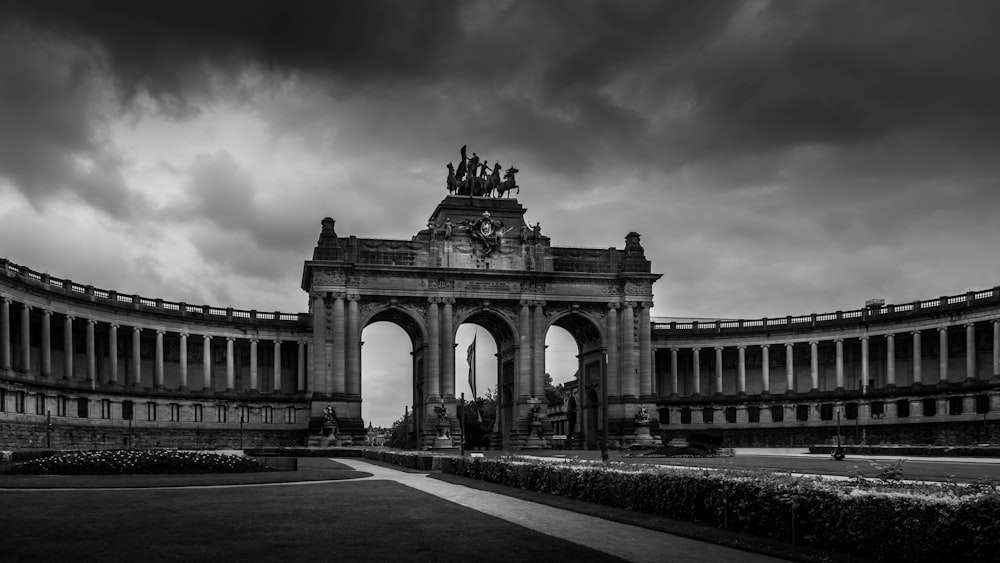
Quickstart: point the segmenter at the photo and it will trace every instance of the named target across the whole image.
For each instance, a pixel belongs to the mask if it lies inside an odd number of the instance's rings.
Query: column
[[[613,302],[608,304],[606,323],[607,365],[607,371],[606,375],[608,391],[607,397],[620,396],[622,391],[620,376],[619,336],[618,309],[621,303]]]
[[[887,362],[886,369],[886,387],[895,387],[895,360],[894,339],[894,335],[890,333],[886,335]]]
[[[281,358],[281,340],[276,339],[274,340],[273,361],[273,391],[276,393],[280,393],[282,389],[281,372],[281,367],[282,363]]]
[[[165,331],[161,330],[157,330],[155,336],[155,351],[154,374],[154,388],[159,389],[163,389],[164,385],[163,345],[163,340]]]
[[[140,340],[141,328],[137,326],[133,326],[132,345],[132,376],[131,385],[136,386],[140,386],[141,382],[141,359]]]
[[[11,299],[4,296],[0,301],[0,369],[11,370],[11,356],[9,310]]]
[[[869,385],[869,337],[867,336],[860,336],[861,346],[861,366],[862,376],[861,389],[862,393],[866,393]]]
[[[1000,320],[993,320],[993,378],[996,379],[1000,378]]]
[[[73,321],[74,317],[66,315],[64,325],[64,379],[73,379],[74,375],[73,356],[74,352],[73,345]]]
[[[633,331],[635,302],[625,302],[622,309],[621,327],[619,331],[619,338],[621,353],[621,373],[622,387],[621,392],[622,396],[635,397],[636,393],[636,369],[634,363],[634,340]]]
[[[715,381],[716,395],[721,395],[723,387],[722,366],[722,361],[723,347],[715,347]]]
[[[314,291],[311,295],[312,299],[313,323],[313,345],[309,350],[310,354],[308,371],[310,375],[307,382],[307,388],[302,389],[311,394],[315,392],[328,393],[326,372],[327,360],[327,342],[332,336],[332,327],[328,324],[330,320],[330,312],[327,308],[323,293]]]
[[[793,361],[794,347],[794,343],[789,342],[785,344],[786,350],[786,369],[787,393],[795,393],[795,378]]]
[[[346,393],[351,397],[360,397],[361,391],[361,335],[359,327],[359,304],[357,295],[348,295],[347,299],[346,330],[346,356],[345,360],[346,370]]]
[[[183,332],[179,334],[179,390],[186,391],[188,387],[188,354],[187,349],[188,337],[188,333]]]
[[[746,396],[746,376],[745,353],[746,345],[741,345],[736,348],[738,348],[738,363],[737,386],[737,394],[741,396]]]
[[[454,398],[456,382],[455,365],[455,345],[454,338],[455,334],[453,312],[454,298],[442,298],[442,307],[441,335],[442,349],[442,393],[445,398]]]
[[[95,328],[96,320],[91,319],[87,319],[86,332],[86,380],[93,385],[96,381],[96,360],[95,337]]]
[[[226,392],[231,393],[235,391],[235,377],[234,354],[234,347],[235,337],[226,337]]]
[[[115,385],[119,384],[118,375],[118,350],[117,331],[119,325],[113,323],[109,325],[108,350],[108,355],[109,359],[108,364],[109,369],[108,374],[108,379],[110,384]]]
[[[250,390],[252,392],[256,392],[259,390],[258,381],[258,346],[259,340],[253,337],[250,341]]]
[[[525,398],[531,397],[532,390],[531,381],[531,346],[532,342],[530,336],[530,313],[529,306],[527,301],[521,301],[518,319],[518,339],[519,343],[518,354],[519,369],[518,384],[518,396]]]
[[[693,367],[692,374],[692,396],[700,396],[700,348],[694,347],[692,350],[692,363]]]
[[[672,346],[670,349],[670,365],[671,387],[671,397],[675,397],[678,396],[678,389],[679,385],[678,378],[678,352],[677,348]]]
[[[305,361],[306,345],[305,340],[299,340],[298,345],[298,361],[296,377],[296,391],[305,391],[305,383],[306,370]]]
[[[844,390],[844,376],[843,353],[843,338],[835,338],[836,353],[836,390]]]
[[[545,329],[544,325],[545,321],[543,308],[544,302],[536,301],[532,310],[532,363],[533,377],[532,396],[541,398],[545,396]]]
[[[30,373],[30,315],[31,307],[26,304],[22,304],[21,311],[21,355],[21,364],[20,369],[26,372]]]
[[[212,372],[212,352],[211,345],[212,335],[203,335],[203,390],[210,391],[214,391],[211,378]]]
[[[810,341],[810,377],[811,391],[819,391],[818,372],[818,341]]]
[[[333,394],[346,394],[346,373],[345,342],[346,322],[344,294],[337,294],[333,302],[332,357],[333,361],[332,370]]]
[[[762,362],[761,366],[762,372],[762,394],[769,395],[769,344],[761,344],[762,352]]]
[[[969,323],[965,325],[966,327],[966,361],[967,365],[966,374],[966,380],[971,381],[977,379],[976,358],[976,348],[974,323]]]
[[[653,381],[651,334],[651,328],[650,309],[653,303],[641,303],[639,323],[639,393],[641,397],[649,397],[653,395],[653,391],[652,387]]]
[[[40,341],[41,339],[41,376],[46,377],[51,376],[51,319],[52,311],[47,309],[42,310]]]
[[[921,331],[911,331],[912,338],[913,354],[913,368],[912,381],[913,385],[922,385],[922,368],[921,364],[922,356]]]
[[[939,381],[944,382],[948,381],[948,326],[938,327],[939,335]]]
[[[427,397],[436,399],[440,398],[440,354],[441,350],[440,343],[440,313],[436,297],[431,297],[427,306],[428,330],[428,342],[426,368],[427,375],[425,392]],[[430,416],[430,413],[425,413],[425,416]]]

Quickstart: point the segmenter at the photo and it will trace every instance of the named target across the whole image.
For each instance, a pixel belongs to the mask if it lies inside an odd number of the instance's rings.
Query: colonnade
[[[85,334],[83,354],[85,381],[93,385],[148,387],[165,390],[164,341],[167,336],[178,340],[178,391],[189,390],[191,379],[188,368],[189,358],[189,339],[201,340],[203,353],[200,386],[201,390],[213,390],[213,363],[211,354],[213,338],[225,338],[225,389],[228,394],[236,391],[236,365],[234,361],[234,347],[237,341],[249,343],[249,392],[282,392],[281,363],[282,354],[291,354],[290,346],[297,346],[297,364],[295,372],[295,390],[302,390],[306,387],[307,366],[305,361],[308,342],[305,338],[271,338],[273,349],[273,361],[270,366],[261,366],[258,351],[261,339],[184,331],[169,331],[165,329],[103,321],[70,313],[58,313],[46,308],[39,308],[39,367],[32,366],[32,306],[26,303],[16,303],[9,297],[1,297],[0,302],[0,369],[33,374],[46,378],[61,375],[53,373],[52,316],[57,313],[62,319],[62,380],[76,381],[78,369],[75,363],[79,354],[74,348],[76,325],[83,323]],[[144,381],[141,347],[143,331],[152,332],[155,344],[152,369],[151,381]],[[17,333],[17,366],[14,361],[11,322],[13,309],[21,324]],[[125,353],[125,374],[119,373],[119,337],[124,339],[129,352]],[[273,377],[269,389],[261,389],[261,367]],[[107,341],[103,351],[98,350],[98,337]],[[103,373],[98,374],[98,361],[104,366]]]
[[[1000,378],[1000,319],[980,321],[980,330],[989,327],[992,332],[992,359],[990,373],[981,373],[979,357],[977,353],[977,322],[971,322],[894,332],[874,334],[840,335],[829,338],[756,343],[738,342],[726,345],[696,344],[689,346],[669,345],[669,387],[671,396],[680,396],[682,379],[685,375],[690,378],[689,396],[702,396],[701,353],[714,353],[714,394],[721,394],[724,387],[723,372],[723,352],[734,347],[737,352],[734,388],[737,396],[747,394],[746,355],[748,349],[758,348],[760,354],[760,393],[769,394],[771,390],[771,349],[784,347],[784,385],[786,392],[822,391],[820,379],[820,344],[833,342],[834,390],[845,390],[845,342],[854,344],[860,366],[860,390],[865,393],[872,384],[872,370],[871,346],[877,342],[884,343],[884,386],[891,388],[897,385],[896,336],[909,334],[913,357],[909,364],[909,384],[920,385],[949,380],[949,370],[954,368],[949,361],[949,335],[951,330],[965,330],[965,359],[964,380],[968,382],[991,378]],[[927,382],[923,360],[925,346],[922,339],[927,333],[937,332],[938,365],[936,382]],[[798,389],[795,365],[795,349],[806,344],[809,350],[809,389]],[[691,354],[691,371],[687,374],[680,374],[678,354],[686,348]]]

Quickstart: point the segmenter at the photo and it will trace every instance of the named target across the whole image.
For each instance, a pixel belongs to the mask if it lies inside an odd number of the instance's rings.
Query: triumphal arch
[[[473,323],[486,329],[497,343],[498,405],[497,439],[507,448],[545,443],[552,431],[545,418],[545,334],[551,326],[563,327],[578,343],[578,397],[573,397],[584,439],[593,444],[602,425],[600,401],[606,390],[609,423],[627,431],[640,407],[653,411],[651,329],[652,283],[661,276],[653,273],[636,232],[626,234],[624,248],[583,248],[554,246],[539,226],[524,222],[525,209],[510,193],[517,188],[512,167],[501,182],[499,164],[492,169],[465,155],[464,146],[457,172],[449,163],[448,194],[435,208],[426,226],[408,240],[376,239],[337,235],[334,218],[325,218],[313,257],[303,265],[302,289],[309,293],[313,328],[309,345],[311,368],[308,390],[314,418],[331,404],[342,430],[361,425],[362,378],[361,351],[363,329],[372,322],[389,321],[403,328],[412,343],[413,397],[415,430],[423,447],[439,446],[443,425],[454,438],[460,433],[456,412],[455,334],[461,323]]]

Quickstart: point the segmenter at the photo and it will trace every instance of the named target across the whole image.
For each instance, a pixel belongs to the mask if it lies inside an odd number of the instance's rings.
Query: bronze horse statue
[[[512,190],[516,190],[519,195],[519,187],[516,183],[515,175],[520,171],[512,166],[504,173],[504,181],[499,183],[496,188],[496,197],[498,198]]]

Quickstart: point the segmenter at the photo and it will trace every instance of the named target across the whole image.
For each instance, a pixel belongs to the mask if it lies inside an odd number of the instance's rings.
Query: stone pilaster
[[[608,397],[620,396],[622,388],[620,384],[620,376],[619,331],[618,310],[622,304],[616,302],[610,302],[608,305],[606,322],[607,366],[607,377]]]
[[[697,397],[701,395],[700,390],[700,347],[693,347],[692,350],[692,396]]]
[[[531,364],[532,342],[531,337],[530,310],[528,301],[521,301],[518,318],[518,366],[519,370],[518,379],[518,392],[519,398],[526,400],[532,396],[531,372],[532,362]]]
[[[913,351],[912,384],[918,386],[922,384],[922,366],[921,364],[922,356],[921,333],[918,329],[917,331],[911,331]]]
[[[892,333],[886,335],[887,358],[886,361],[886,387],[895,387],[896,382],[895,379],[895,359],[894,336]]]
[[[26,373],[30,373],[30,316],[31,307],[26,304],[22,304],[21,309],[21,319],[20,328],[21,338],[20,342],[21,348],[21,362],[20,369]]]
[[[746,364],[745,355],[746,345],[740,345],[737,347],[738,353],[737,387],[737,394],[740,396],[746,396]]]
[[[303,339],[298,342],[298,361],[296,377],[296,391],[306,391],[306,343]]]
[[[724,347],[715,347],[715,395],[719,396],[723,394],[723,364],[722,360]]]
[[[273,392],[278,393],[282,390],[281,370],[282,362],[282,341],[276,338],[273,343],[273,373],[272,388]]]
[[[532,396],[541,398],[545,396],[545,372],[546,368],[545,355],[545,317],[544,310],[545,302],[541,301],[537,301],[533,303],[532,312],[532,369],[533,375]]]
[[[96,384],[96,358],[95,335],[95,328],[96,320],[92,319],[87,319],[86,332],[86,381],[92,385]]]
[[[40,341],[41,347],[41,376],[48,377],[52,375],[51,370],[51,321],[52,311],[47,309],[42,309]]]
[[[635,353],[633,325],[634,327],[634,302],[624,302],[622,309],[621,328],[619,332],[619,338],[621,354],[621,377],[622,383],[621,396],[633,398],[636,396],[636,370],[634,361]]]
[[[226,392],[231,393],[235,392],[235,364],[234,349],[235,337],[226,337]]]
[[[203,335],[203,390],[214,391],[214,387],[212,383],[212,350],[211,345],[212,335]]]
[[[965,325],[966,329],[966,381],[974,381],[977,377],[976,354],[975,329],[974,323],[969,323]]]
[[[10,309],[11,299],[6,297],[0,298],[0,369],[11,370],[11,337],[9,313]]]
[[[71,381],[74,377],[74,365],[73,328],[73,323],[74,317],[67,315],[64,322],[64,371],[63,378]]]
[[[786,377],[787,393],[794,393],[795,391],[794,354],[794,342],[785,343],[786,361]]]
[[[639,323],[639,393],[642,398],[650,398],[653,394],[653,376],[652,361],[651,328],[650,310],[653,304],[649,302],[645,302],[641,304]]]
[[[818,341],[809,341],[810,349],[810,383],[811,387],[810,391],[819,391],[818,364]]]
[[[187,347],[189,334],[185,332],[180,332],[179,337],[179,391],[186,391],[188,388],[188,354]]]
[[[453,309],[455,298],[446,297],[441,299],[442,303],[441,336],[442,362],[442,379],[441,386],[443,399],[455,399],[456,376],[455,369],[455,342],[454,313]]]
[[[676,397],[679,395],[678,366],[678,352],[677,348],[672,346],[670,349],[670,366],[671,388],[671,397]]]
[[[870,384],[869,355],[869,337],[866,335],[860,337],[861,345],[861,354],[862,390],[861,388],[862,393],[866,393]]]
[[[346,319],[344,294],[339,293],[334,295],[332,317],[332,381],[333,387],[332,392],[336,394],[346,394],[346,368],[345,347]]]
[[[141,352],[140,341],[142,328],[138,326],[133,326],[132,341],[132,362],[131,379],[130,384],[135,387],[141,386]]]
[[[259,387],[258,355],[258,348],[259,340],[255,338],[251,338],[249,342],[250,344],[250,392],[259,392]]]
[[[108,330],[109,334],[108,339],[108,382],[112,385],[119,385],[118,368],[118,338],[117,331],[119,324],[111,323]]]
[[[165,331],[161,330],[157,330],[155,334],[155,351],[154,374],[154,389],[164,389],[164,353],[163,342]]]
[[[347,295],[346,334],[346,392],[349,397],[356,398],[361,398],[361,337],[358,295]]]
[[[944,382],[948,382],[948,326],[938,327],[939,337],[939,381]]]
[[[762,370],[761,376],[762,382],[762,393],[767,396],[770,392],[769,382],[770,378],[769,369],[769,344],[761,344],[762,360],[761,368]]]
[[[843,342],[843,338],[836,338],[835,341],[836,367],[836,390],[840,391],[844,389],[844,363]]]

